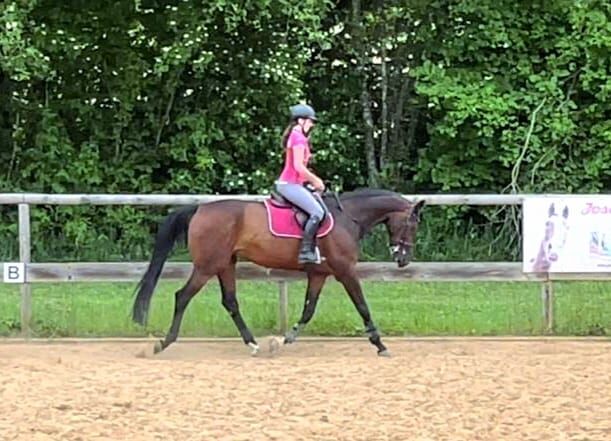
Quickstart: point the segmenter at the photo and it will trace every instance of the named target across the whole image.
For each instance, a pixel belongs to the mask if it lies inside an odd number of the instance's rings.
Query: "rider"
[[[315,112],[311,106],[304,104],[298,104],[290,108],[290,122],[282,135],[282,145],[285,152],[285,164],[281,174],[275,185],[276,192],[309,215],[304,227],[303,237],[298,258],[298,263],[320,263],[320,253],[315,244],[316,233],[326,213],[326,208],[320,196],[306,189],[305,185],[309,184],[318,192],[322,193],[325,188],[323,181],[306,167],[311,156],[309,136],[312,129],[317,120]]]

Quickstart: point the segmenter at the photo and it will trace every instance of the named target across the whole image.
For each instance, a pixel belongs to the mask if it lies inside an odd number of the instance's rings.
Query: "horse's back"
[[[194,215],[189,226],[189,240],[207,239],[206,240],[225,238],[224,242],[231,241],[236,241],[240,235],[254,223],[265,225],[265,211],[263,203],[259,202],[228,199],[209,203],[201,204]]]
[[[190,228],[195,233],[203,229],[213,229],[216,234],[220,234],[225,227],[234,226],[243,224],[249,213],[258,206],[262,206],[262,204],[257,202],[228,199],[201,204],[200,203],[191,221]]]

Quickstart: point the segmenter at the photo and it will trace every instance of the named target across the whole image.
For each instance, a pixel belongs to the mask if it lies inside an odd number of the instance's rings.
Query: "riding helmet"
[[[306,104],[298,104],[291,107],[290,110],[291,116],[291,120],[295,120],[299,118],[305,118],[310,119],[317,122],[317,118],[314,109],[310,106]]]

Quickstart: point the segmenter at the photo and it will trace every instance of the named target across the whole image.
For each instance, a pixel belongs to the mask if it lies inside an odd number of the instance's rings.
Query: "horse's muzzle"
[[[399,268],[403,268],[409,264],[411,260],[411,251],[404,247],[396,246],[391,248],[391,252],[393,259],[397,264]]]
[[[402,268],[410,264],[410,260],[406,258],[404,259],[396,259],[397,264],[399,268]]]

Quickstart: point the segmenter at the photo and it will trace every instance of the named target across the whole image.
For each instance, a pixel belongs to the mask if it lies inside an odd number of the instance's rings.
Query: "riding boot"
[[[306,223],[304,227],[303,237],[299,253],[298,260],[299,263],[321,263],[320,253],[319,253],[315,243],[316,236],[321,220],[318,216],[311,216]]]

